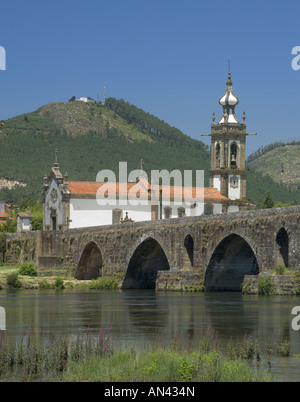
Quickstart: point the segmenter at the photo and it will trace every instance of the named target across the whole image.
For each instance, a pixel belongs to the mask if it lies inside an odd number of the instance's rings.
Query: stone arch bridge
[[[206,290],[239,290],[245,275],[256,275],[265,270],[271,269],[279,265],[300,270],[300,207],[294,207],[240,212],[236,213],[132,223],[61,231],[40,231],[23,234],[8,234],[6,258],[7,263],[19,263],[25,261],[32,261],[37,265],[40,275],[44,275],[50,271],[55,275],[62,269],[67,270],[78,279],[85,280],[96,278],[100,275],[116,276],[119,280],[121,288],[155,288],[159,280],[163,281],[166,277],[170,281],[179,277],[181,273],[202,279]]]

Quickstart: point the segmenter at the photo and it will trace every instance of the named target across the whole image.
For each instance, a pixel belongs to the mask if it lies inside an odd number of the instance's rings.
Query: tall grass
[[[99,358],[112,353],[112,349],[110,337],[110,329],[101,330],[98,336],[92,336],[90,332],[76,338],[72,337],[67,337],[59,334],[47,342],[43,344],[36,339],[31,333],[31,331],[24,331],[19,336],[14,339],[6,337],[5,333],[0,331],[0,381],[5,379],[23,381],[33,381],[39,380],[47,381],[56,380],[61,378],[61,373],[72,363],[82,361],[92,357]]]
[[[200,334],[196,341],[185,341],[177,334],[168,345],[156,338],[140,350],[132,349],[114,349],[111,340],[111,328],[107,328],[96,335],[89,331],[83,335],[75,337],[67,337],[59,334],[46,342],[40,342],[28,331],[24,331],[17,337],[13,339],[5,336],[4,332],[0,333],[0,381],[70,381],[74,382],[85,381],[116,382],[155,382],[159,381],[178,382],[224,382],[228,381],[232,382],[247,381],[253,382],[274,381],[268,370],[262,370],[260,363],[264,358],[269,364],[271,355],[278,354],[288,356],[289,345],[287,340],[272,336],[268,339],[264,349],[259,348],[257,342],[253,337],[246,335],[242,339],[229,342],[226,351],[221,348],[216,333],[210,329]]]

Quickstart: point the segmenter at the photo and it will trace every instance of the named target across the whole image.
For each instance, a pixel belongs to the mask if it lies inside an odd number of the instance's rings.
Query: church
[[[64,230],[68,229],[161,219],[180,218],[186,216],[193,216],[237,212],[243,209],[247,204],[246,194],[247,174],[245,163],[246,136],[247,137],[244,111],[241,124],[235,113],[235,108],[239,102],[238,96],[234,95],[231,75],[229,71],[224,95],[220,98],[219,103],[223,109],[222,115],[217,124],[214,112],[210,135],[211,139],[211,167],[209,171],[209,187],[200,188],[196,187],[190,188],[188,197],[181,197],[183,193],[183,187],[160,185],[155,188],[141,173],[136,179],[129,182],[110,183],[106,181],[85,182],[79,181],[68,181],[68,174],[61,175],[56,151],[54,164],[49,175],[44,177],[43,193],[43,230]],[[107,202],[99,202],[99,191],[105,187],[104,197],[110,190],[115,197]],[[131,194],[135,195],[135,202],[128,202]],[[157,202],[150,202],[154,194]],[[180,204],[179,200],[184,200]]]

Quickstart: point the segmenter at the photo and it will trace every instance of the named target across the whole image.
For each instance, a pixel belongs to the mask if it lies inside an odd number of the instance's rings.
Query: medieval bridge
[[[182,269],[198,273],[202,273],[206,290],[238,290],[245,275],[256,275],[261,271],[273,268],[278,265],[300,270],[300,206],[294,207],[264,210],[248,211],[236,213],[132,223],[61,231],[40,231],[23,234],[12,234],[8,236],[6,258],[9,263],[32,261],[37,265],[40,273],[51,270],[54,272],[61,267],[68,268],[77,279],[85,280],[96,278],[100,275],[116,275],[120,280],[123,288],[155,288],[157,274],[164,271],[172,275]]]

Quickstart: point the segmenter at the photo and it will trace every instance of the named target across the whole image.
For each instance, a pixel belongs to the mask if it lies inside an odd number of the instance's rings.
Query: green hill
[[[54,152],[57,147],[59,151],[59,160],[62,173],[69,172],[69,180],[95,180],[98,172],[102,169],[110,169],[118,173],[119,161],[128,161],[128,171],[139,168],[140,158],[144,160],[144,168],[147,173],[152,169],[181,169],[192,169],[209,168],[209,157],[206,146],[202,142],[194,140],[185,135],[178,130],[133,106],[125,113],[126,102],[108,99],[105,107],[100,103],[87,103],[76,101],[65,103],[51,103],[40,108],[36,111],[8,119],[0,130],[1,157],[0,162],[0,177],[18,180],[27,184],[25,188],[16,188],[10,191],[3,188],[0,192],[0,200],[17,202],[26,195],[40,196],[44,175],[49,173],[54,161]],[[109,105],[119,103],[119,114]],[[141,124],[141,115],[145,120]],[[125,119],[120,114],[126,114]],[[135,113],[140,116],[134,118]]]
[[[0,145],[1,149],[0,170],[0,177],[26,183],[26,187],[16,187],[12,190],[5,188],[0,191],[0,200],[17,203],[29,196],[36,200],[40,198],[44,175],[48,174],[54,162],[54,150],[58,148],[61,173],[69,172],[69,180],[95,180],[99,170],[108,169],[118,172],[119,162],[124,161],[128,162],[128,172],[139,167],[140,158],[144,161],[143,169],[149,174],[152,169],[183,170],[188,169],[192,170],[205,169],[205,184],[208,185],[208,170],[210,166],[209,148],[202,142],[191,138],[180,131],[154,116],[121,99],[108,98],[105,106],[93,101],[88,103],[76,101],[50,103],[33,112],[17,116],[5,121],[5,125],[0,127]],[[278,183],[251,164],[248,179],[248,198],[255,203],[260,201],[267,190],[271,190],[275,201],[290,202],[299,201],[298,192],[293,188],[287,190],[284,184]]]
[[[248,164],[250,168],[260,173],[264,176],[268,176],[273,179],[277,183],[283,184],[288,188],[295,191],[300,190],[300,143],[294,142],[295,143],[284,144],[276,143],[278,145],[266,152],[262,151],[260,156],[248,159],[250,160]]]

